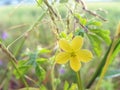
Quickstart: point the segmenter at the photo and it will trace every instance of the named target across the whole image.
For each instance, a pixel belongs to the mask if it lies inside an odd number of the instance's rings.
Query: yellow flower
[[[83,44],[83,38],[81,36],[77,36],[70,42],[66,41],[68,40],[63,39],[59,40],[59,44],[60,48],[64,51],[59,53],[58,54],[55,59],[56,59],[56,63],[60,64],[64,64],[68,62],[69,60],[70,62],[70,67],[76,72],[80,70],[81,66],[81,62],[86,62],[90,61],[93,57],[92,53],[88,50],[84,49],[81,49],[81,48]]]

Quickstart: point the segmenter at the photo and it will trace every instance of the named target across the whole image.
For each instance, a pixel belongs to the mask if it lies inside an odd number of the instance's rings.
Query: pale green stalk
[[[51,78],[52,90],[56,90],[55,84],[54,81],[54,71],[55,63],[53,63],[53,66],[51,70]]]
[[[78,85],[78,90],[84,90],[82,84],[81,76],[79,71],[77,72],[76,73],[78,81],[77,83]]]
[[[107,70],[109,66],[111,57],[115,47],[117,43],[116,44],[116,40],[113,40],[113,42],[110,50],[107,57],[106,62],[101,73],[100,78],[96,86],[95,90],[99,90],[101,83],[104,77]]]
[[[7,49],[9,49],[9,47],[15,43],[15,42],[19,40],[23,37],[27,36],[33,29],[34,31],[34,27],[36,27],[43,18],[45,15],[47,11],[47,10],[44,12],[43,13],[35,22],[36,23],[32,23],[34,24],[25,32],[16,39],[11,43],[7,46]]]

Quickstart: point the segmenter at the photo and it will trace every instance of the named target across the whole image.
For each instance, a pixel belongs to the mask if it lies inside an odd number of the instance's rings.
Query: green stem
[[[104,56],[102,60],[98,66],[94,73],[90,79],[87,85],[86,84],[86,88],[90,88],[93,83],[95,80],[100,74],[104,65],[105,65],[106,59],[108,55],[111,48],[113,42],[112,42]]]
[[[10,59],[9,59],[13,66],[16,70],[19,75],[21,76],[21,74],[18,69],[16,65],[17,63],[17,61],[13,54],[6,48],[4,44],[0,43],[0,47],[4,53],[8,54],[6,55],[10,57]],[[24,83],[26,86],[27,87],[28,87],[28,85],[24,78],[22,76],[21,79]],[[29,89],[27,89],[27,90],[28,90]]]
[[[84,90],[82,84],[81,76],[79,71],[77,72],[76,73],[78,81],[77,83],[78,85],[78,90]]]
[[[53,63],[53,66],[51,70],[51,78],[52,90],[56,90],[55,84],[54,81],[54,69],[55,63]]]
[[[34,26],[35,28],[43,18],[45,15],[47,11],[48,10],[44,11],[40,17],[38,17],[38,19],[34,22],[36,23],[32,23],[34,24],[25,32],[16,39],[11,43],[7,46],[7,48],[8,50],[10,46],[11,46],[17,41],[24,37],[27,37],[29,33],[33,30],[34,30]]]
[[[100,85],[105,75],[105,73],[106,73],[108,68],[110,64],[111,57],[114,51],[114,49],[117,43],[116,40],[113,40],[113,42],[110,50],[107,56],[105,65],[104,66],[101,73],[100,77],[96,86],[96,89],[94,90],[99,90]]]

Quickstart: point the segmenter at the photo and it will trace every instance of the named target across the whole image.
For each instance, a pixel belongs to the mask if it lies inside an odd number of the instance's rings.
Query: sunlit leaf
[[[51,51],[45,48],[41,48],[43,49],[39,50],[39,54],[41,54],[50,53]]]
[[[64,32],[61,32],[59,36],[61,37],[59,38],[66,38],[67,36],[68,35]]]
[[[91,29],[93,30],[89,30],[94,33],[98,36],[102,38],[107,44],[110,44],[111,42],[110,35],[110,31],[109,30],[97,29]]]
[[[86,18],[81,17],[79,13],[75,13],[74,16],[78,19],[81,24],[86,25],[87,21]]]
[[[102,22],[94,20],[91,20],[87,22],[87,26],[91,25],[98,26],[102,26]]]
[[[78,90],[77,84],[73,83],[72,84],[69,90]]]
[[[43,85],[41,85],[40,88],[40,90],[47,90],[45,86]]]
[[[43,0],[37,0],[37,4],[40,6],[43,2]]]
[[[39,58],[35,61],[39,64],[42,64],[48,60],[45,58]]]
[[[69,86],[69,84],[66,80],[64,86],[64,90],[68,90]]]
[[[97,35],[91,35],[93,34],[87,36],[89,37],[89,38],[94,51],[98,56],[100,56],[102,51],[101,46],[101,41]]]

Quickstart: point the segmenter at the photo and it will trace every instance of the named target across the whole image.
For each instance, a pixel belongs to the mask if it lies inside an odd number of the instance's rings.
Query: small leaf
[[[69,33],[67,37],[68,40],[71,40],[73,36],[73,33]]]
[[[60,78],[55,78],[54,81],[55,84],[54,85],[56,86],[60,84],[61,82]]]
[[[38,78],[39,78],[40,82],[44,80],[46,75],[45,76],[46,72],[45,71],[41,66],[37,65],[36,66],[35,71]]]
[[[48,60],[45,58],[39,58],[35,61],[39,64],[42,64]]]
[[[87,21],[86,18],[81,17],[79,13],[75,13],[74,16],[78,19],[81,24],[86,25]]]
[[[101,46],[101,41],[97,35],[91,35],[93,34],[87,36],[89,37],[89,38],[94,51],[97,55],[98,56],[100,56],[102,51]]]
[[[102,38],[107,44],[110,44],[111,43],[110,34],[109,30],[99,29],[91,29],[93,30],[89,30],[94,33],[98,36]]]
[[[39,54],[41,54],[50,53],[51,51],[45,48],[41,48],[43,49],[39,50]]]
[[[18,80],[20,77],[24,76],[27,72],[29,70],[30,67],[30,65],[25,64],[28,62],[24,60],[20,60],[17,65],[17,70],[14,70],[14,74]],[[19,70],[17,71],[17,70]],[[19,71],[19,73],[18,72]],[[20,73],[20,74],[19,74]]]
[[[91,25],[98,26],[102,26],[102,22],[94,20],[89,20],[91,21],[88,21],[86,25],[88,26]]]
[[[38,7],[39,6],[43,3],[43,0],[37,0]]]
[[[62,31],[64,32],[62,32],[59,34],[60,38],[66,38],[67,36],[66,32]]]
[[[78,28],[75,32],[75,36],[80,36],[84,37],[85,31],[82,29]]]
[[[69,86],[69,84],[66,80],[64,86],[64,90],[68,90]]]
[[[40,90],[47,90],[45,86],[43,85],[41,85],[40,88]]]
[[[77,84],[73,83],[72,84],[69,90],[78,90]]]
[[[29,54],[29,59],[27,64],[30,65],[36,66],[36,60],[38,56],[38,53],[36,52],[32,53]]]

